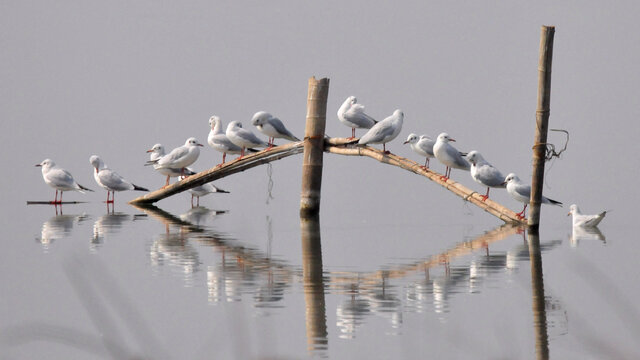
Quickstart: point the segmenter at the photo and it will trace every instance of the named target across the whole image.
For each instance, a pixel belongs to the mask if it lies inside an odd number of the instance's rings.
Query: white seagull
[[[113,203],[115,191],[135,190],[138,191],[149,191],[147,188],[141,187],[130,182],[125,179],[117,173],[106,166],[100,157],[96,155],[92,155],[89,160],[90,164],[94,167],[95,171],[93,175],[97,184],[107,190],[107,198],[106,203]],[[109,195],[111,192],[111,200],[109,200]]]
[[[369,144],[376,144],[383,143],[383,152],[387,153],[386,148],[386,143],[391,141],[398,136],[402,128],[404,115],[400,109],[396,109],[392,115],[377,123],[370,129],[359,139],[358,144],[364,145]]]
[[[463,170],[470,170],[470,164],[456,148],[448,143],[456,140],[452,138],[446,133],[441,133],[437,138],[437,140],[434,146],[434,155],[440,162],[446,166],[445,175],[440,178],[443,180],[448,180],[450,175],[451,169],[455,168]]]
[[[220,117],[213,115],[209,120],[209,124],[211,128],[210,132],[208,136],[208,144],[214,149],[218,151],[223,153],[222,163],[218,164],[218,166],[225,163],[226,155],[227,153],[232,154],[241,154],[242,148],[229,140],[225,133]],[[250,148],[246,149],[252,152],[257,152],[258,150]]]
[[[244,129],[239,121],[233,121],[227,125],[226,134],[230,141],[241,148],[241,155],[238,159],[243,158],[246,148],[255,147],[266,147],[270,144],[268,144],[259,138],[249,130]]]
[[[167,168],[180,170],[182,175],[186,175],[185,168],[194,163],[198,158],[200,153],[200,149],[203,145],[199,143],[195,137],[192,137],[186,140],[185,145],[175,148],[168,154],[154,161],[148,163],[157,165],[156,169],[167,169]]]
[[[150,153],[150,161],[146,164],[152,164],[155,170],[161,174],[166,176],[166,183],[164,187],[168,186],[171,177],[177,177],[182,175],[182,169],[160,168],[156,161],[165,155],[165,148],[161,143],[156,144],[150,149],[145,152]],[[185,168],[184,173],[186,175],[192,175],[196,173],[189,168]]]
[[[78,191],[82,193],[86,191],[94,191],[81,185],[76,182],[71,174],[66,170],[57,166],[51,159],[45,159],[41,163],[34,165],[37,167],[41,167],[43,178],[46,184],[56,189],[55,199],[49,203],[56,204],[62,204],[62,193],[65,191]],[[60,200],[58,200],[58,191],[60,191]]]
[[[577,205],[573,204],[570,207],[570,211],[567,215],[572,215],[572,223],[574,227],[592,228],[597,226],[602,220],[605,216],[607,211],[604,211],[596,215],[588,215],[582,214],[580,210]]]
[[[191,200],[191,204],[193,208],[193,201],[195,196],[197,199],[197,206],[199,206],[199,199],[201,196],[205,196],[212,193],[228,193],[230,192],[219,188],[215,186],[211,183],[205,183],[205,184],[189,189],[188,192],[192,194]],[[185,177],[183,176],[179,179],[183,180]]]
[[[504,182],[505,176],[500,171],[485,160],[479,152],[474,150],[467,154],[466,159],[471,163],[470,173],[472,178],[477,182],[487,187],[487,191],[485,195],[481,195],[484,202],[489,196],[490,187],[503,188],[506,186]]]
[[[365,106],[357,103],[357,98],[354,96],[349,96],[340,107],[337,113],[338,119],[345,125],[352,128],[352,135],[349,139],[355,139],[355,128],[362,128],[371,129],[377,122],[375,119],[365,113]]]
[[[413,133],[411,133],[403,144],[410,144],[412,150],[421,156],[425,157],[425,165],[421,168],[428,169],[429,167],[429,159],[434,157],[433,148],[435,144],[435,141],[426,135],[419,136]]]
[[[510,196],[516,200],[525,204],[523,210],[517,214],[518,218],[523,219],[525,218],[525,213],[527,206],[530,202],[531,186],[523,183],[521,181],[517,175],[513,173],[511,173],[505,178],[504,182],[506,185],[507,191]],[[558,201],[550,199],[542,195],[541,200],[541,204],[550,204],[555,205],[562,206],[562,203]]]
[[[268,146],[269,149],[273,147],[275,138],[283,138],[292,141],[301,141],[287,129],[285,127],[281,120],[264,111],[259,111],[254,114],[251,121],[254,126],[261,132],[269,137]]]

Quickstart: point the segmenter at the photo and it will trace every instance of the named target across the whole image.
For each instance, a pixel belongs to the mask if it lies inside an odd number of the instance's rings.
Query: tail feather
[[[150,160],[145,163],[144,166],[148,166],[158,164],[156,163],[160,160],[158,159],[154,159],[156,160]]]
[[[246,148],[245,150],[253,153],[258,152],[259,150],[252,148]]]
[[[230,192],[216,187],[216,192],[219,193],[230,193]]]
[[[150,191],[147,188],[141,187],[134,184],[131,184],[135,187],[134,188],[133,190],[140,191]]]
[[[560,202],[552,199],[547,198],[552,205],[556,205],[560,206],[564,205]]]

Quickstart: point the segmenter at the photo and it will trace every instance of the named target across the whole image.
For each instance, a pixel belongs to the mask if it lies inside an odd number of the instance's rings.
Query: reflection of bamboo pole
[[[329,83],[329,79],[325,78],[318,80],[313,77],[309,79],[307,105],[307,113],[305,130],[303,163],[302,168],[302,185],[300,211],[301,215],[312,215],[318,213],[320,206],[323,158],[323,153],[326,119],[326,112]]]
[[[308,217],[301,217],[301,236],[302,244],[303,276],[306,310],[306,325],[308,349],[314,351],[325,349],[328,347],[325,298],[320,231],[319,219],[317,215]]]
[[[259,165],[267,163],[302,152],[304,143],[302,142],[295,142],[275,147],[269,150],[264,150],[250,155],[246,155],[241,159],[237,159],[191,176],[185,179],[137,198],[130,201],[129,204],[150,204],[170,196],[184,191],[227,176],[236,173],[241,172]]]
[[[546,148],[548,127],[548,123],[550,111],[551,76],[553,45],[555,27],[543,26],[541,30],[540,47],[538,89],[538,102],[536,114],[536,129],[533,150],[533,168],[532,183],[530,199],[530,211],[528,225],[537,229],[539,225],[541,201],[544,177],[545,152]]]
[[[537,359],[545,360],[549,358],[549,353],[547,327],[545,303],[544,285],[542,267],[542,261],[539,238],[537,231],[529,232],[528,238],[530,262],[531,266],[532,292],[532,308],[533,312],[536,343],[536,349]]]
[[[364,147],[349,145],[345,139],[339,138],[331,138],[326,141],[325,150],[329,152],[343,155],[360,156],[367,156],[386,164],[393,165],[426,177],[430,180],[442,186],[456,195],[466,200],[506,222],[515,223],[525,223],[518,218],[515,212],[489,199],[483,201],[481,195],[452,180],[442,181],[441,175],[429,169],[424,169],[417,162],[392,154],[385,154],[383,151],[369,147]]]
[[[358,283],[377,283],[382,277],[392,279],[405,277],[417,272],[422,272],[430,268],[439,266],[450,261],[455,258],[467,255],[472,252],[485,248],[490,244],[504,239],[522,230],[522,226],[510,224],[506,224],[485,233],[472,240],[457,244],[455,247],[437,255],[432,256],[426,260],[392,269],[378,271],[366,274],[356,273],[352,276],[342,273],[331,273],[331,284],[343,282],[351,284],[356,276]]]

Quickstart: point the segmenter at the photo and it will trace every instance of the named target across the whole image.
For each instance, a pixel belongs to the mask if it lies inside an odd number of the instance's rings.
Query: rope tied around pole
[[[551,161],[554,158],[559,158],[562,153],[567,150],[569,139],[569,132],[565,130],[561,129],[550,129],[550,131],[561,132],[566,135],[566,140],[564,145],[562,149],[556,152],[556,146],[552,143],[537,143],[533,145],[532,149],[535,150],[543,145],[545,148],[545,162]]]

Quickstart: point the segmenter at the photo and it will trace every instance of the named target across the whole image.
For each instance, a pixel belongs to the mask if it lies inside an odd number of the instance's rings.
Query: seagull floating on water
[[[168,154],[153,161],[150,161],[146,164],[153,164],[155,169],[176,169],[180,171],[181,176],[186,174],[186,167],[194,163],[198,158],[200,153],[200,149],[203,145],[199,143],[195,137],[192,137],[186,140],[185,145],[175,148]]]
[[[517,214],[518,218],[523,219],[525,218],[525,213],[527,206],[530,202],[531,186],[523,183],[516,174],[511,173],[505,178],[504,182],[506,185],[507,191],[511,197],[520,202],[525,203],[523,210]],[[542,195],[541,200],[541,204],[549,204],[553,205],[562,206],[562,203],[558,201],[550,199]]]
[[[241,123],[238,121],[233,121],[227,125],[226,134],[230,141],[241,148],[241,155],[238,159],[243,158],[246,148],[257,147],[267,147],[270,145],[259,138],[253,133],[249,130],[243,128]]]
[[[292,141],[300,141],[300,139],[295,136],[287,129],[285,127],[281,120],[264,111],[259,111],[254,114],[251,121],[254,126],[261,132],[269,137],[268,145],[268,149],[273,148],[275,138],[283,138]]]
[[[86,191],[94,191],[77,183],[68,171],[58,166],[50,159],[45,159],[41,163],[34,165],[37,167],[41,167],[43,178],[46,184],[56,189],[55,199],[49,203],[56,204],[62,204],[62,193],[65,191],[78,191],[82,193]],[[58,191],[60,191],[60,200],[58,200]]]
[[[379,122],[374,125],[359,139],[358,144],[362,145],[371,144],[376,144],[383,143],[383,152],[389,153],[386,149],[386,143],[391,141],[398,136],[402,128],[404,115],[400,109],[396,109],[392,115]]]
[[[464,170],[470,170],[470,164],[456,148],[448,143],[456,140],[452,138],[446,133],[442,132],[438,137],[433,149],[435,157],[443,164],[446,166],[445,175],[440,178],[445,181],[449,179],[451,170],[453,168]]]
[[[362,128],[371,129],[377,122],[375,119],[365,113],[365,106],[357,103],[357,98],[354,96],[349,96],[340,107],[337,113],[338,119],[345,125],[352,128],[352,135],[349,139],[355,139],[355,128]]]
[[[151,149],[147,150],[147,153],[150,153],[150,158],[149,163],[153,164],[155,170],[161,174],[166,176],[166,183],[164,187],[168,186],[171,177],[177,177],[182,175],[182,169],[164,168],[160,168],[158,164],[157,165],[157,160],[165,155],[165,147],[159,143],[154,145]],[[184,168],[184,175],[192,175],[196,173],[189,168]]]
[[[416,153],[426,158],[425,161],[425,165],[420,167],[425,169],[429,169],[429,159],[434,157],[434,153],[433,148],[435,144],[435,141],[426,135],[419,136],[413,133],[411,133],[403,144],[410,144],[412,150]]]
[[[90,164],[94,167],[95,171],[93,175],[97,184],[107,190],[107,198],[106,203],[113,203],[115,191],[135,190],[138,191],[149,191],[147,188],[141,187],[130,182],[125,179],[117,173],[106,166],[100,157],[96,155],[92,155],[89,160]],[[111,200],[109,200],[109,195],[111,192]]]
[[[582,214],[580,210],[577,205],[573,204],[570,207],[570,211],[567,215],[572,215],[572,223],[574,227],[592,228],[597,226],[602,220],[608,211],[604,211],[596,215],[588,215]]]
[[[225,133],[220,117],[216,116],[212,116],[209,121],[209,124],[211,128],[210,132],[208,136],[208,144],[213,148],[218,151],[223,153],[222,163],[217,165],[221,165],[225,163],[226,155],[227,153],[232,154],[241,154],[242,148],[229,140]],[[257,152],[258,150],[251,148],[246,149],[252,152]]]
[[[504,182],[505,176],[500,171],[485,160],[479,152],[474,150],[467,154],[466,158],[471,165],[470,170],[471,177],[477,182],[487,187],[487,191],[485,195],[481,195],[484,202],[489,196],[490,187],[503,188],[507,187]]]

